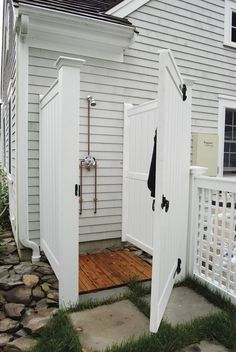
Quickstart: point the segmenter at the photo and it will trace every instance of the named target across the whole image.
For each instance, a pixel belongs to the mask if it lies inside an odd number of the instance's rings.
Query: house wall
[[[201,132],[216,133],[218,121],[218,94],[236,95],[235,50],[223,46],[224,26],[224,0],[218,0],[198,1],[196,6],[189,0],[152,0],[129,16],[130,21],[137,27],[139,34],[130,48],[125,51],[124,63],[120,63],[90,58],[85,58],[78,52],[78,57],[86,59],[86,64],[82,66],[81,85],[80,154],[81,159],[87,154],[87,95],[93,95],[97,102],[97,106],[91,109],[91,153],[98,160],[98,213],[93,215],[93,172],[87,172],[83,180],[84,184],[84,209],[80,221],[80,242],[121,237],[122,168],[123,118],[123,103],[129,103],[138,104],[157,97],[158,81],[158,49],[170,48],[173,52],[182,75],[197,78],[193,93],[192,120],[192,132]],[[38,239],[40,226],[39,221],[39,132],[38,95],[44,93],[56,77],[55,60],[61,55],[71,56],[70,54],[30,48],[29,55],[29,185],[29,229],[31,238]]]
[[[3,118],[5,119],[6,133],[5,137],[6,141],[6,163],[4,167],[9,180],[9,190],[10,212],[10,218],[12,222],[12,228],[17,242],[18,241],[17,234],[16,223],[17,225],[17,214],[16,207],[17,209],[16,184],[16,39],[15,35],[13,31],[13,9],[10,1],[4,1],[4,12],[7,7],[9,2],[10,17],[9,15],[10,22],[9,27],[9,50],[7,55],[3,54],[2,58],[2,78],[1,95],[3,103],[2,114],[2,123],[1,156],[1,160],[4,160],[3,153]],[[8,98],[11,97],[12,114],[11,133],[11,138],[12,144],[11,151],[11,175],[9,175],[9,119]],[[6,45],[4,35],[3,38],[3,53],[5,52]],[[4,17],[6,22],[6,11]],[[8,96],[8,90],[10,93]]]

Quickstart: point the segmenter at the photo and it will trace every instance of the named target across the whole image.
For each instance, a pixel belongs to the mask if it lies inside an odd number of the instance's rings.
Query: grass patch
[[[143,296],[147,295],[151,293],[151,285],[149,286],[146,285],[142,282],[138,281],[134,278],[131,278],[127,284],[130,290],[138,296],[142,297]]]
[[[53,318],[51,322],[48,327],[44,329],[40,335],[39,341],[35,348],[30,352],[81,352],[82,349],[80,343],[78,335],[73,328],[68,316],[67,312],[63,311],[64,310],[59,310]]]
[[[145,316],[149,318],[150,316],[150,307],[146,300],[143,297],[151,293],[151,287],[144,286],[142,282],[135,281],[135,279],[131,279],[129,283],[128,284],[130,291],[127,297]]]

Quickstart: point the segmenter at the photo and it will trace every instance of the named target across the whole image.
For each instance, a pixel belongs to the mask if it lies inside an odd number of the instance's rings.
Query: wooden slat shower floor
[[[135,278],[138,281],[143,281],[150,280],[152,275],[152,269],[151,265],[141,259],[131,252],[123,250],[118,251],[85,255],[80,255],[79,260],[80,264],[79,273],[79,293],[85,293],[125,285],[131,278]]]

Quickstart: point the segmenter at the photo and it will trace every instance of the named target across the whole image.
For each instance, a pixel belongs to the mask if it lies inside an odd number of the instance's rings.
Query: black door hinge
[[[76,184],[75,185],[75,196],[79,196],[80,198],[80,185]]]
[[[181,266],[182,262],[180,258],[178,258],[176,272],[175,270],[174,277],[175,279],[175,276],[181,272]]]
[[[169,209],[169,199],[168,201],[164,195],[162,195],[162,199],[161,208],[164,209],[165,207],[165,212],[167,213]]]
[[[180,86],[181,92],[182,90],[183,97],[183,101],[186,101],[187,97],[186,92],[187,94],[187,87],[184,83],[183,86]]]

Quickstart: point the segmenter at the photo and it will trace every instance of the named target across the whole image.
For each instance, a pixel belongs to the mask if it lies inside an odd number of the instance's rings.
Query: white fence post
[[[60,305],[66,306],[78,302],[79,290],[78,284],[79,280],[79,220],[78,197],[75,196],[75,186],[78,182],[79,158],[79,128],[80,106],[80,67],[86,61],[82,60],[64,57],[59,57],[56,63],[58,74],[59,111],[58,116],[59,135],[58,152],[58,219],[59,223],[58,232],[60,266],[59,273],[59,295]]]
[[[204,167],[196,166],[191,166],[190,169],[190,183],[189,188],[190,186],[189,197],[189,208],[188,231],[187,245],[186,266],[186,274],[192,276],[194,272],[194,262],[195,240],[195,236],[196,222],[195,224],[197,207],[198,205],[197,190],[195,186],[195,177],[204,175],[208,168]]]

